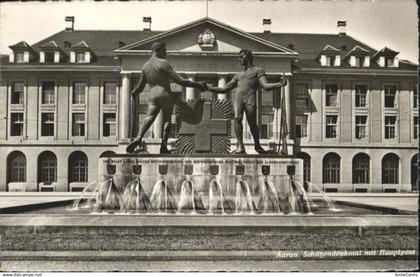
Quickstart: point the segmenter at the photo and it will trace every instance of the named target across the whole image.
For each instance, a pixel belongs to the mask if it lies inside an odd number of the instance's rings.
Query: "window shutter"
[[[385,57],[381,56],[382,57],[379,57],[378,61],[378,65],[381,67],[385,67]]]
[[[369,56],[365,56],[364,61],[364,62],[363,66],[366,67],[370,67],[370,57]]]
[[[341,66],[341,59],[340,55],[336,55],[335,57],[334,66]]]
[[[75,52],[73,51],[71,52],[70,53],[70,63],[75,63],[76,57]]]
[[[355,67],[356,65],[356,57],[354,56],[350,56],[350,66]]]
[[[39,60],[41,64],[42,63],[45,63],[45,52],[43,51],[41,51],[40,54],[39,58],[41,59]]]
[[[54,54],[54,63],[59,63],[60,61],[60,53],[57,51],[55,51]]]
[[[326,66],[327,64],[326,65],[327,60],[326,62],[326,56],[325,55],[321,55],[320,60],[321,66]]]
[[[86,51],[85,54],[85,63],[90,63],[91,59],[91,55],[90,51]]]

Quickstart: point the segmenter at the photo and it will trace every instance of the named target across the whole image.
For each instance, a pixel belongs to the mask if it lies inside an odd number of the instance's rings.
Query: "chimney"
[[[74,31],[74,24],[75,20],[74,16],[66,16],[65,19],[65,30],[68,31]]]
[[[263,19],[263,23],[264,33],[271,33],[271,19]]]
[[[341,36],[345,36],[346,34],[346,28],[347,24],[346,21],[337,21],[338,35]]]
[[[150,31],[151,29],[152,18],[150,17],[143,17],[143,30],[146,31]]]

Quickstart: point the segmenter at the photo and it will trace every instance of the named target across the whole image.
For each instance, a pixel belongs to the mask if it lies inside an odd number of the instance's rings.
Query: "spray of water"
[[[88,193],[90,188],[91,188],[94,183],[95,185],[95,187],[94,192],[96,189],[97,185],[97,180],[93,180],[95,181],[90,182],[83,190],[77,199],[75,200],[71,209],[73,210],[77,210],[79,209],[79,205],[81,201],[82,200],[86,198],[86,194]]]
[[[309,187],[311,187],[315,189],[318,193],[320,193],[323,199],[327,204],[330,211],[341,211],[341,209],[337,209],[330,199],[322,189],[318,186],[312,183],[308,182]]]
[[[216,179],[212,179],[210,183],[209,188],[209,203],[208,214],[213,214],[213,211],[217,209],[218,208],[218,204],[220,203],[221,213],[225,215],[224,208],[224,202],[226,202],[223,193],[221,185]]]
[[[235,213],[238,214],[242,211],[248,211],[252,214],[254,214],[255,209],[256,211],[255,205],[252,199],[252,197],[248,183],[246,181],[239,179],[236,184],[235,209]]]

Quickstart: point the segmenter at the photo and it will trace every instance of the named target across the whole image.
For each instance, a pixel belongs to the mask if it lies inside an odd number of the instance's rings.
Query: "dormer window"
[[[319,57],[319,61],[322,67],[323,66],[333,67],[341,66],[341,61],[340,50],[337,49],[329,45],[328,45],[320,52]]]
[[[70,63],[90,63],[91,61],[91,49],[89,45],[84,41],[82,41],[72,46],[72,50],[70,53]]]
[[[326,56],[326,66],[334,66],[335,62],[335,56]]]
[[[386,47],[384,47],[384,48],[378,51],[372,58],[379,66],[380,67],[386,67],[390,68],[395,67],[399,67],[399,60],[397,56],[399,53],[390,49]]]
[[[358,67],[362,67],[364,63],[364,57],[362,56],[356,56],[355,59],[355,66]]]
[[[50,41],[40,46],[41,51],[40,54],[40,63],[59,63],[61,59],[62,61],[66,55],[64,51],[59,47],[55,41]]]
[[[385,58],[385,67],[394,67],[394,58]]]
[[[45,55],[45,62],[48,63],[54,63],[54,52],[46,52]]]
[[[370,65],[370,51],[358,45],[348,52],[345,58],[349,63],[351,67],[369,67]]]
[[[25,42],[23,41],[22,41],[18,43],[9,47],[13,52],[14,53],[9,56],[9,62],[12,63],[28,63],[37,57],[37,52]]]
[[[15,59],[16,63],[24,63],[25,61],[25,53],[23,52],[15,52],[14,55],[15,55]]]
[[[86,59],[86,57],[85,52],[76,52],[76,63],[84,63]]]

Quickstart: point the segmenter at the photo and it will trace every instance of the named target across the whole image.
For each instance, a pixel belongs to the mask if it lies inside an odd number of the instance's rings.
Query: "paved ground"
[[[351,261],[347,260],[321,261],[254,261],[250,260],[246,261],[147,261],[42,261],[44,262],[27,260],[25,261],[3,261],[0,268],[0,271],[83,271],[220,271],[305,271],[375,271],[409,271],[418,268],[416,260],[409,260],[363,261],[359,260]]]

